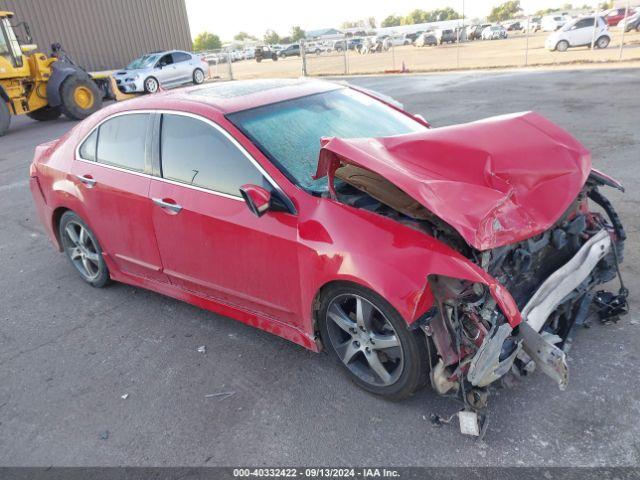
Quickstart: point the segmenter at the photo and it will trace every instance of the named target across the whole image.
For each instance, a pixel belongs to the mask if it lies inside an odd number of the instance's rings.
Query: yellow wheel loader
[[[12,115],[25,114],[36,120],[45,121],[57,118],[62,114],[71,119],[80,120],[101,108],[103,93],[88,73],[69,60],[58,44],[52,46],[55,55],[49,57],[42,53],[36,51],[37,47],[32,45],[27,23],[22,23],[26,33],[27,44],[20,45],[15,33],[14,27],[10,22],[13,16],[12,12],[0,11],[0,137],[8,131]]]

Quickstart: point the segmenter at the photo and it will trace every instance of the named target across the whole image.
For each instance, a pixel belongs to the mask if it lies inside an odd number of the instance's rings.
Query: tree
[[[270,29],[265,32],[265,33],[263,40],[265,44],[276,44],[280,43],[280,38],[278,34],[274,31]]]
[[[522,11],[520,4],[520,0],[510,0],[498,6],[493,8],[490,14],[487,18],[489,22],[497,22],[507,20],[515,17],[518,13]]]
[[[608,0],[610,1],[601,2],[599,5],[599,9],[602,10],[607,10],[613,8],[614,4],[614,1],[612,0]]]
[[[415,9],[402,19],[402,23],[406,25],[424,23],[428,21],[428,13],[423,10],[419,9]]]
[[[291,30],[291,38],[292,42],[297,42],[302,39],[306,38],[306,34],[304,30],[299,26],[293,26]]]
[[[447,7],[442,9],[437,9],[429,12],[425,21],[432,22],[450,20],[458,19],[462,16],[451,7]]]
[[[234,40],[238,41],[243,42],[246,40],[250,40],[257,41],[258,39],[254,36],[242,31],[240,32],[234,36]]]
[[[375,17],[369,17],[367,20],[367,25],[365,25],[369,28],[374,29],[376,28],[376,22]]]
[[[213,34],[209,32],[202,32],[196,36],[193,42],[193,51],[199,51],[219,49],[223,46],[218,35]]]
[[[402,21],[402,17],[394,15],[390,15],[384,19],[381,24],[381,27],[389,27],[398,26],[400,25]]]

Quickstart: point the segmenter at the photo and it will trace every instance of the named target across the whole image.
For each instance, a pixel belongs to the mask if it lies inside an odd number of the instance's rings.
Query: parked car
[[[541,23],[541,27],[543,31],[555,31],[559,29],[565,25],[567,21],[567,19],[561,15],[548,15],[543,17]]]
[[[245,60],[255,59],[255,49],[253,48],[246,48],[243,53],[243,56]]]
[[[634,29],[640,33],[640,10],[634,14],[623,19],[618,23],[618,27],[622,29],[626,32],[628,32]]]
[[[278,55],[282,58],[285,58],[291,56],[300,56],[300,45],[298,44],[291,44],[279,51]]]
[[[482,33],[482,39],[485,40],[506,39],[508,35],[506,30],[503,26],[499,25],[493,25],[484,29]]]
[[[414,44],[418,47],[429,46],[434,46],[438,44],[436,36],[431,32],[425,32],[420,35],[416,39]]]
[[[116,71],[113,75],[117,86],[123,93],[134,93],[138,92],[155,93],[161,87],[168,88],[188,83],[202,84],[208,75],[209,64],[202,56],[178,50],[172,50],[148,54],[134,60],[122,70]]]
[[[439,44],[441,45],[445,43],[455,43],[456,37],[455,33],[453,29],[438,29],[433,32]]]
[[[608,26],[617,26],[621,20],[625,19],[625,8],[616,8],[600,13],[600,16],[602,16],[606,22]],[[627,13],[627,17],[634,15],[636,13],[634,9],[630,8]]]
[[[542,21],[541,17],[534,17],[532,18],[524,21],[524,28],[526,32],[527,28],[529,31],[534,33],[536,32],[542,28],[541,21]]]
[[[320,42],[308,42],[303,45],[305,46],[304,47],[305,53],[314,53],[318,55],[324,51],[326,51],[326,46],[324,45]]]
[[[278,54],[276,50],[274,50],[269,46],[257,46],[254,51],[254,55],[256,62],[260,63],[264,59],[270,59],[274,61],[278,61]]]
[[[439,128],[356,89],[323,81],[257,80],[208,85],[115,103],[84,120],[61,138],[36,147],[29,181],[36,212],[46,235],[87,285],[104,287],[112,280],[159,292],[271,332],[314,351],[326,350],[359,387],[386,397],[401,400],[428,382],[440,394],[463,395],[468,408],[483,408],[489,386],[513,368],[523,370],[531,360],[563,388],[569,380],[565,349],[574,327],[582,323],[598,286],[613,279],[623,252],[624,229],[602,190],[605,185],[622,188],[616,181],[591,168],[590,152],[566,131],[534,112],[506,115],[466,124]],[[75,284],[76,301],[83,301],[83,287]]]
[[[478,40],[482,38],[482,31],[486,28],[492,25],[490,24],[477,24],[466,28],[468,29],[467,36],[468,40]]]
[[[522,22],[518,21],[512,21],[504,24],[503,25],[504,28],[508,31],[524,31],[525,29],[524,25]]]
[[[564,25],[560,30],[549,35],[545,42],[545,46],[548,50],[564,52],[570,47],[574,47],[590,45],[594,37],[594,16],[578,18]],[[598,48],[606,48],[611,41],[611,37],[608,31],[606,23],[602,17],[598,17],[598,23],[595,36],[595,46]]]
[[[422,33],[424,33],[424,32],[420,30],[420,31],[413,32],[405,34],[405,38],[411,43],[415,43],[415,42]]]

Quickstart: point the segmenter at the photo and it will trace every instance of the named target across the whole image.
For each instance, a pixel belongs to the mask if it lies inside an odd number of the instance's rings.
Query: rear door
[[[177,52],[173,52],[172,55],[173,60],[176,71],[176,82],[182,83],[186,83],[192,81],[194,66],[193,68],[191,61],[193,57],[185,52]]]
[[[239,187],[245,184],[255,184],[272,189],[264,174],[251,160],[247,153],[223,130],[208,120],[185,114],[163,114],[159,122],[159,154],[161,178],[152,179],[149,196],[154,206],[152,218],[165,272],[173,283],[185,290],[251,311],[292,323],[299,322],[300,295],[297,244],[297,217],[285,211],[270,211],[259,218],[252,214],[240,196]]]
[[[95,233],[106,256],[124,273],[162,282],[169,282],[162,270],[151,217],[152,207],[148,199],[150,183],[151,163],[150,158],[151,132],[150,113],[133,113],[117,115],[105,121],[80,144],[71,171],[71,181],[76,184],[85,209],[84,218]]]

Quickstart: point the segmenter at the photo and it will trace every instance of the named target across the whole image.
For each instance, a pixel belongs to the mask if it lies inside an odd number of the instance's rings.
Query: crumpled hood
[[[384,177],[455,229],[472,246],[481,251],[517,242],[536,235],[551,227],[572,203],[585,183],[591,168],[590,152],[567,132],[533,111],[489,118],[471,123],[432,129],[396,137],[349,139],[333,138],[323,139],[316,178],[328,175],[332,192],[334,173],[341,163],[352,164],[372,171]]]

